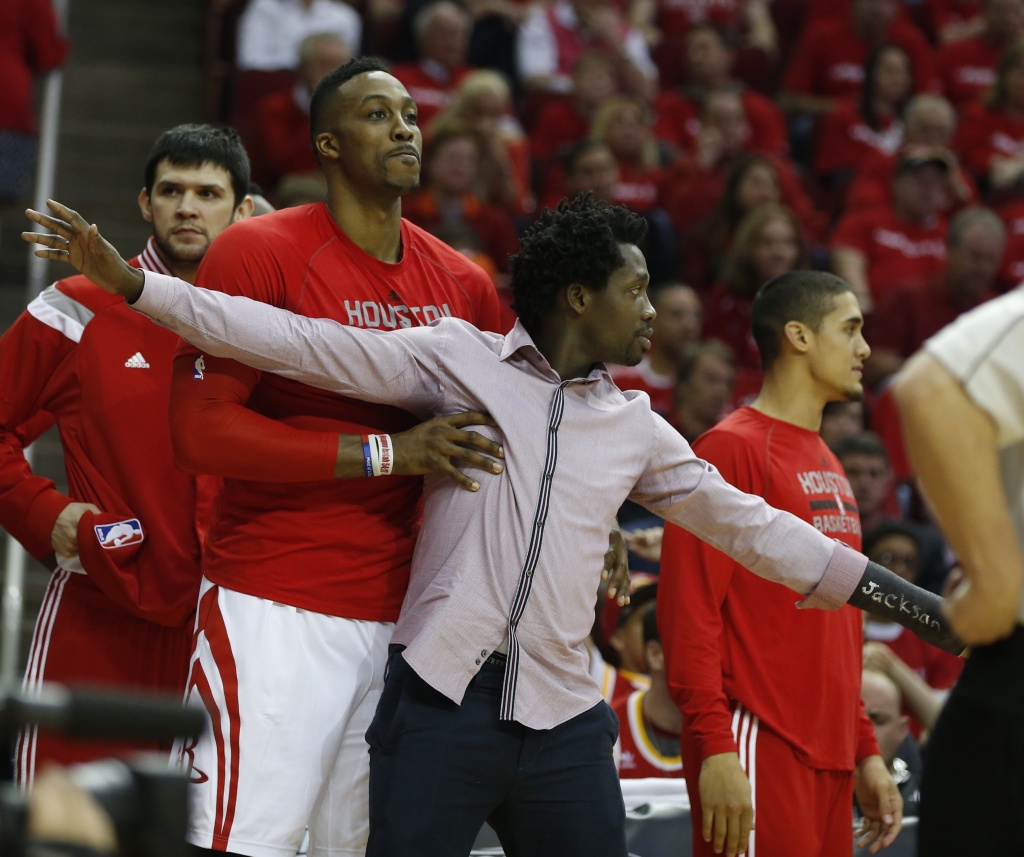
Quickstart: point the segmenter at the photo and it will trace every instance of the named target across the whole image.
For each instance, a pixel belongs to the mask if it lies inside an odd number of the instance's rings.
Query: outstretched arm
[[[263,481],[302,481],[362,475],[362,442],[358,436],[334,435],[328,451],[330,460],[317,454],[319,433],[303,431],[256,414],[244,406],[250,390],[241,390],[238,401],[208,402],[202,405],[203,417],[213,420],[208,431],[193,431],[203,420],[193,420],[188,438],[202,437],[215,456],[197,455],[193,445],[186,449],[175,449],[180,465],[189,470]],[[458,467],[478,467],[492,473],[501,472],[503,451],[499,443],[464,427],[471,425],[494,425],[488,416],[473,412],[436,418],[393,437],[395,449],[394,475],[418,475],[440,470],[468,490],[476,490],[480,484]],[[36,256],[70,264],[106,291],[137,301],[142,294],[146,275],[128,266],[111,244],[77,212],[51,199],[47,204],[53,215],[27,210],[28,219],[54,233],[22,233],[25,241],[37,245]],[[226,431],[233,437],[224,436],[219,444],[210,441]],[[312,456],[301,452],[316,445]]]

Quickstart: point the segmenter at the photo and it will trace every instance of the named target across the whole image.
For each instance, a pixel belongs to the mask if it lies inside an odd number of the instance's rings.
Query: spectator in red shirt
[[[403,202],[403,214],[407,219],[433,233],[443,224],[461,222],[472,228],[479,237],[483,251],[492,259],[501,272],[508,272],[508,256],[518,251],[518,235],[512,222],[502,209],[480,199],[474,191],[479,181],[479,168],[483,143],[473,131],[465,130],[448,132],[434,138],[425,153],[424,170],[425,178],[424,187]]]
[[[710,338],[686,347],[680,362],[677,381],[674,391],[673,409],[668,420],[679,433],[691,443],[704,432],[716,424],[733,410],[732,399],[736,382],[736,355],[730,347],[718,339]]]
[[[570,95],[550,98],[539,108],[536,119],[529,131],[532,159],[545,169],[565,154],[572,145],[587,136],[594,116],[601,105],[618,92],[618,83],[613,60],[605,53],[598,51],[587,51],[580,58],[572,72],[573,87]]]
[[[751,310],[755,294],[762,285],[778,275],[809,265],[809,252],[799,222],[791,210],[783,206],[771,204],[757,208],[746,216],[739,226],[731,249],[725,260],[721,279],[713,288],[705,300],[704,337],[722,340],[736,353],[737,375],[734,399],[739,402],[759,389],[762,378],[760,357],[751,328]]]
[[[703,102],[697,150],[692,160],[681,161],[665,177],[664,201],[665,207],[678,233],[684,235],[712,213],[721,198],[732,169],[751,149],[751,131],[740,94],[730,89],[709,91]],[[800,213],[801,222],[815,223],[819,218],[791,165],[783,158],[765,157],[776,173],[782,201]]]
[[[959,207],[977,202],[977,187],[967,171],[962,166],[951,146],[957,123],[955,111],[946,98],[933,94],[921,94],[911,99],[904,113],[903,144],[900,152],[889,154],[874,152],[866,155],[846,192],[843,209],[846,214],[886,205],[889,199],[897,165],[901,156],[909,152],[939,156],[946,162],[949,172],[951,193],[941,211],[946,216]]]
[[[945,240],[946,224],[940,213],[949,192],[949,165],[937,156],[908,153],[901,158],[893,181],[891,202],[889,206],[846,216],[838,224],[831,240],[832,269],[850,285],[857,295],[863,310],[868,313],[889,292],[901,284],[922,284],[945,268],[946,254]]]
[[[572,198],[590,189],[598,199],[612,203],[619,178],[619,169],[616,159],[607,144],[585,137],[565,154],[562,172],[550,175],[543,197],[543,207],[554,210],[563,197]]]
[[[944,272],[920,286],[904,286],[892,290],[879,303],[870,326],[872,354],[865,363],[865,379],[873,388],[900,369],[905,360],[917,351],[927,339],[951,322],[960,314],[995,296],[995,284],[1006,245],[1006,229],[998,215],[989,208],[974,207],[962,210],[951,220],[947,237],[947,260]]]
[[[814,171],[836,199],[840,198],[845,187],[871,153],[894,154],[900,146],[903,133],[902,112],[912,92],[913,75],[908,54],[899,45],[885,44],[872,51],[864,67],[864,83],[857,98],[841,99],[835,108],[820,120],[815,148]]]
[[[937,63],[942,81],[943,92],[958,110],[983,97],[995,83],[997,66],[1003,50],[1024,36],[1024,0],[985,0],[982,18],[982,28],[979,33],[945,44],[937,53]]]
[[[49,71],[60,65],[67,55],[68,45],[49,0],[10,0],[0,4],[0,79],[4,80],[0,92],[0,201],[18,200],[25,194],[34,173],[37,143],[33,99],[33,76]]]
[[[319,33],[304,38],[299,48],[299,79],[293,87],[272,93],[264,97],[255,108],[250,139],[246,141],[251,160],[253,180],[263,187],[274,202],[280,204],[277,189],[282,180],[293,176],[321,186],[325,197],[326,187],[309,136],[309,106],[311,96],[316,86],[325,75],[351,59],[352,53],[346,41],[334,33]]]
[[[685,151],[692,152],[697,148],[701,124],[699,115],[702,102],[708,93],[716,90],[733,89],[739,93],[750,130],[749,144],[752,149],[783,156],[788,152],[788,134],[784,117],[773,101],[745,87],[732,76],[736,54],[729,34],[716,24],[706,21],[695,25],[687,32],[683,46],[687,72],[684,85],[673,89],[663,89],[654,100],[656,116],[655,132],[659,137],[671,141]]]
[[[649,298],[657,314],[652,324],[651,348],[635,367],[618,366],[610,367],[611,374],[620,390],[633,389],[645,391],[651,399],[651,409],[668,419],[673,409],[673,397],[681,360],[687,347],[697,342],[701,335],[703,311],[700,298],[694,289],[680,282],[668,282],[649,289]]]
[[[995,84],[989,96],[982,102],[975,102],[964,110],[955,140],[955,146],[967,167],[978,181],[990,191],[1009,190],[1019,182],[1024,174],[1024,42],[1018,42],[1005,50],[997,67]]]
[[[467,62],[472,19],[467,9],[451,0],[436,0],[417,13],[413,22],[414,35],[420,59],[415,63],[395,65],[390,72],[402,82],[417,105],[419,126],[427,127],[435,116],[448,105],[460,81],[471,70]]]
[[[473,70],[463,77],[448,108],[436,117],[427,130],[428,134],[434,135],[458,128],[471,129],[478,135],[483,145],[480,166],[481,186],[478,191],[483,200],[502,207],[511,214],[525,214],[533,211],[537,204],[530,187],[531,168],[528,143],[523,130],[512,110],[511,90],[504,77],[492,69]]]
[[[914,91],[936,90],[938,85],[932,52],[923,35],[912,25],[896,18],[898,0],[853,0],[850,18],[844,19],[812,21],[804,30],[784,77],[780,103],[789,112],[820,115],[835,108],[837,99],[855,96],[863,83],[865,61],[872,49],[886,43],[900,45],[910,57],[914,75]]]

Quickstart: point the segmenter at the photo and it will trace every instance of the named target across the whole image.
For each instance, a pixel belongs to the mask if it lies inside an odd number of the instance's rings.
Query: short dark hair
[[[580,284],[594,291],[606,289],[611,274],[625,263],[619,244],[640,244],[647,230],[646,220],[621,205],[613,205],[596,199],[590,191],[570,201],[563,199],[555,210],[546,209],[521,240],[521,250],[510,258],[511,288],[514,298],[513,308],[528,331],[535,332],[543,318],[552,307],[560,291],[572,284]]]
[[[163,132],[155,141],[148,154],[144,175],[146,192],[151,195],[155,181],[157,166],[164,161],[179,167],[198,167],[208,163],[223,168],[229,173],[236,207],[248,193],[250,181],[250,161],[241,139],[235,129],[230,127],[218,127],[206,124],[182,124]]]
[[[754,298],[751,313],[753,335],[759,350],[762,369],[768,371],[780,354],[785,326],[792,321],[799,321],[817,332],[823,320],[834,309],[836,297],[852,290],[849,284],[836,275],[820,271],[794,270],[775,277],[760,288]]]
[[[323,132],[326,123],[325,114],[338,95],[340,87],[354,77],[368,72],[379,71],[390,73],[390,68],[387,62],[381,58],[373,56],[360,56],[352,59],[325,75],[317,85],[311,97],[309,113],[311,144],[315,147],[316,136]]]
[[[840,461],[848,454],[858,454],[882,458],[889,464],[889,453],[884,443],[878,435],[870,431],[864,431],[838,439],[836,443],[833,452]]]

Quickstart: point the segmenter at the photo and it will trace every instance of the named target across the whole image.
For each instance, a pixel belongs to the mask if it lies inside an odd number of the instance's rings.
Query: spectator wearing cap
[[[936,55],[944,94],[958,110],[983,97],[995,83],[997,65],[1004,50],[1024,36],[1024,0],[985,0],[981,17],[981,31],[943,45]]]
[[[941,213],[950,193],[949,163],[937,154],[908,152],[901,157],[893,180],[891,199],[887,206],[845,216],[837,225],[830,243],[832,270],[852,286],[865,313],[870,312],[887,293],[899,285],[920,285],[943,271],[946,261],[946,222]]]
[[[648,777],[681,778],[683,774],[681,747],[682,713],[671,697],[667,680],[664,655],[659,634],[654,606],[653,601],[644,608],[642,618],[645,670],[650,676],[650,688],[635,690],[627,696],[619,699],[613,708],[619,720],[619,739],[616,743],[614,753],[620,779],[628,779]]]
[[[436,0],[420,10],[413,20],[413,32],[420,60],[413,63],[394,65],[391,73],[403,83],[417,105],[417,123],[424,128],[450,103],[461,80],[472,70],[467,63],[472,23],[471,15],[464,7],[450,0]]]
[[[954,145],[965,165],[979,183],[990,191],[1008,191],[1018,185],[1024,175],[1024,42],[1019,42],[1004,50],[997,67],[995,82],[990,93],[984,100],[973,103],[963,110]]]
[[[951,146],[957,126],[957,116],[951,104],[943,96],[928,93],[914,96],[908,103],[903,114],[903,137],[901,150],[890,153],[876,151],[866,154],[845,194],[843,209],[846,214],[886,205],[890,197],[893,179],[900,159],[909,152],[934,154],[946,161],[949,171],[951,193],[942,213],[949,216],[957,208],[977,202],[977,187],[969,174],[963,167]]]
[[[870,616],[865,623],[865,667],[881,672],[895,683],[903,699],[904,709],[910,716],[910,732],[919,739],[923,732],[934,727],[949,691],[958,679],[964,663],[962,659],[929,645],[899,625]],[[864,538],[864,552],[872,559],[910,582],[917,581],[920,550],[919,536],[912,527],[891,520],[867,532]]]
[[[865,380],[874,388],[898,370],[905,361],[921,347],[926,340],[963,313],[996,296],[995,286],[1006,246],[1006,228],[998,215],[989,208],[971,207],[960,211],[951,221],[947,237],[947,259],[944,271],[920,286],[904,286],[893,289],[880,302],[872,320],[871,335],[872,354],[865,363]]]

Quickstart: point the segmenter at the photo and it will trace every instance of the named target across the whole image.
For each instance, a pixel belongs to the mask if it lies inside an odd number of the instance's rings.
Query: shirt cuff
[[[130,306],[148,316],[158,318],[167,310],[173,301],[175,288],[178,281],[173,277],[150,271],[144,270],[144,285],[141,293]]]
[[[834,540],[835,549],[822,577],[814,588],[805,599],[797,604],[798,608],[805,609],[837,610],[846,604],[862,578],[868,561],[864,555],[838,540]]]

